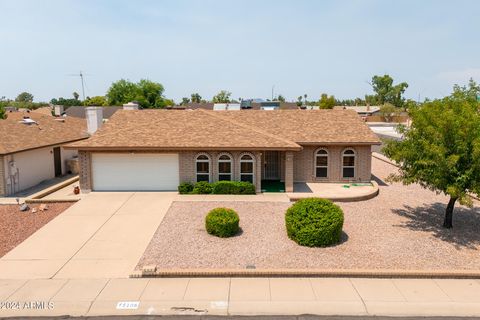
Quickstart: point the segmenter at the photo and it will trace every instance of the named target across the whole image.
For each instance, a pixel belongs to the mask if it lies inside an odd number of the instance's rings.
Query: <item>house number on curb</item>
[[[134,310],[138,309],[140,302],[138,301],[121,301],[117,303],[116,309],[123,310]]]

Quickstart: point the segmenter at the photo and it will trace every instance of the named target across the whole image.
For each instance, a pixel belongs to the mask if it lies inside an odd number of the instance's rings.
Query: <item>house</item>
[[[239,103],[213,103],[209,102],[197,103],[189,103],[182,105],[167,107],[167,109],[176,110],[194,110],[198,109],[211,110],[221,111],[230,110],[288,110],[305,109],[305,107],[298,106],[297,103],[293,102],[266,101],[258,102],[248,99],[250,100],[243,100]]]
[[[34,112],[8,112],[6,120],[0,120],[0,174],[0,196],[8,196],[33,186],[45,180],[60,176],[69,172],[65,162],[77,155],[77,150],[66,150],[62,145],[87,138],[86,127],[86,121],[75,118],[56,118],[50,115]]]
[[[80,183],[82,191],[133,190],[175,190],[181,182],[232,180],[251,181],[260,191],[262,180],[284,180],[286,192],[292,192],[294,182],[346,182],[350,181],[367,182],[371,181],[371,146],[381,143],[377,137],[353,110],[277,110],[273,111],[251,110],[229,111],[210,111],[199,109],[176,112],[165,110],[120,110],[91,137],[67,146],[78,150],[80,165]]]
[[[334,109],[355,110],[359,116],[364,117],[370,116],[378,114],[380,110],[380,106],[372,106],[369,105],[365,106],[335,106]]]

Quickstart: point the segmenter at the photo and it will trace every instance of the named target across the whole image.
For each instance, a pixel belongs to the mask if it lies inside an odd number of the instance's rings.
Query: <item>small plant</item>
[[[212,193],[215,194],[255,194],[255,187],[252,183],[248,182],[230,181],[220,181],[213,184],[213,189]]]
[[[344,217],[342,209],[328,200],[317,198],[306,198],[298,201],[287,210],[285,217],[287,233],[289,238],[301,245],[312,247],[319,247],[328,246],[340,242],[341,238]]]
[[[178,190],[180,194],[188,194],[192,192],[194,188],[194,186],[193,184],[188,182],[183,182],[185,183],[181,183],[178,187]]]
[[[226,208],[215,208],[208,213],[205,220],[205,226],[208,233],[223,238],[232,236],[238,233],[239,227],[239,217],[237,213],[232,209]]]
[[[193,189],[191,193],[196,194],[208,194],[212,193],[212,186],[209,182],[205,181],[200,181],[195,184]]]

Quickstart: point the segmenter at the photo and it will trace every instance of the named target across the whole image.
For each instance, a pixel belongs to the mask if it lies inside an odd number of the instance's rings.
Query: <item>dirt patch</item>
[[[376,198],[361,202],[338,204],[344,209],[345,217],[343,243],[327,248],[308,248],[299,246],[288,238],[285,231],[284,214],[290,204],[277,202],[175,202],[170,208],[137,266],[156,264],[161,269],[211,268],[215,269],[230,268],[244,269],[251,265],[262,269],[285,268],[347,269],[462,270],[478,270],[480,265],[480,209],[478,201],[472,209],[460,206],[455,209],[454,228],[449,230],[441,227],[447,198],[424,189],[417,185],[385,184],[385,178],[397,168],[373,158],[373,173],[380,186],[380,194]],[[208,211],[219,206],[233,208],[239,213],[242,232],[234,238],[222,239],[206,234],[204,219]]]
[[[1,257],[14,248],[43,226],[72,205],[73,203],[69,203],[57,203],[47,204],[48,210],[42,211],[39,210],[40,204],[30,205],[29,204],[30,210],[25,212],[21,212],[18,205],[0,205],[0,257]],[[31,208],[37,209],[37,213],[32,213]]]

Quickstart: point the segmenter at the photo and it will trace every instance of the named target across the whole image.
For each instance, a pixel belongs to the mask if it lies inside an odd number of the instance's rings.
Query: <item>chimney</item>
[[[64,106],[62,105],[55,105],[54,108],[54,112],[55,116],[62,116],[62,115],[64,112]]]
[[[126,104],[123,104],[123,109],[126,110],[137,110],[139,109],[139,105],[138,104],[133,102],[130,102]]]
[[[87,123],[87,130],[89,134],[92,134],[96,132],[101,126],[103,122],[103,108],[101,107],[86,107],[85,110],[86,117]]]

